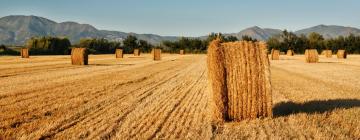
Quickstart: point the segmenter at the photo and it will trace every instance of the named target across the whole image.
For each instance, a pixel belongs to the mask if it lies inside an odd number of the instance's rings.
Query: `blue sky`
[[[163,35],[190,36],[196,36],[205,35],[211,32],[218,32],[233,33],[252,26],[259,26],[265,28],[287,29],[292,31],[321,24],[349,26],[360,28],[360,0],[257,0],[0,0],[0,16],[15,15],[32,15],[41,16],[58,22],[71,21],[90,24],[99,29],[114,30],[127,32],[146,33],[153,33]]]

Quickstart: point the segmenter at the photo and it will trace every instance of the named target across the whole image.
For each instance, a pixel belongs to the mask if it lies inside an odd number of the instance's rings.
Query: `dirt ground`
[[[338,60],[335,55],[331,58],[320,57],[320,63],[312,64],[305,63],[304,56],[281,56],[279,60],[271,61],[271,66],[273,98],[273,118],[262,118],[234,123],[226,123],[222,125],[212,125],[210,118],[211,106],[208,101],[211,97],[211,93],[207,79],[206,55],[176,55],[164,54],[161,61],[153,61],[148,53],[138,57],[126,54],[124,59],[115,59],[115,55],[89,55],[89,66],[74,66],[70,64],[70,56],[32,56],[28,59],[11,56],[0,56],[0,138],[13,139],[360,139],[360,56],[350,54],[346,60]]]

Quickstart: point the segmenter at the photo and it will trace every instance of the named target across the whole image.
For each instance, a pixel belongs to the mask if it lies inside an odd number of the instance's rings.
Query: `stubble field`
[[[211,93],[207,78],[206,55],[175,55],[165,54],[161,61],[153,61],[148,53],[138,57],[126,54],[124,59],[115,59],[115,55],[89,55],[89,66],[74,66],[70,64],[70,56],[31,56],[29,60],[11,56],[0,57],[0,139],[129,139],[280,139],[360,139],[360,56],[351,55],[345,60],[340,60],[334,57],[330,58],[320,57],[320,63],[314,64],[305,63],[302,55],[292,56],[281,56],[281,60],[271,62],[271,72],[273,96],[273,118],[264,118],[220,125],[215,125],[210,122],[212,105],[208,102],[211,97]]]

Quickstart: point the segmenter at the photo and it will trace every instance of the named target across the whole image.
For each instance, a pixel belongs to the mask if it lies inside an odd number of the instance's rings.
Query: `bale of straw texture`
[[[292,50],[287,50],[287,54],[285,55],[290,56],[294,56],[294,51]]]
[[[270,77],[269,59],[267,56],[267,45],[263,42],[240,41],[236,42],[220,43],[216,40],[210,43],[208,50],[208,72],[212,87],[214,100],[217,106],[216,111],[220,112],[215,113],[216,117],[231,121],[240,121],[246,119],[252,119],[260,117],[272,117],[272,101]]]
[[[318,53],[316,49],[306,49],[305,52],[305,59],[307,63],[316,63],[320,60],[319,59]]]
[[[29,49],[27,48],[22,48],[20,52],[22,58],[29,58]]]
[[[347,58],[347,54],[345,50],[338,50],[337,53],[337,58],[340,59],[346,59]]]
[[[71,55],[71,59],[72,65],[88,65],[88,53],[86,49],[87,48],[72,48]]]
[[[323,51],[325,56],[325,57],[330,58],[332,57],[332,50],[325,50]]]
[[[116,58],[123,58],[123,50],[121,49],[116,49],[115,54]]]
[[[140,50],[138,49],[134,49],[134,56],[140,56]]]
[[[160,60],[161,60],[161,49],[154,49],[152,50],[153,54],[153,58],[155,61]]]
[[[280,51],[275,49],[272,49],[271,52],[271,60],[279,60],[280,58]]]
[[[180,50],[180,55],[185,55],[185,51],[184,50]]]

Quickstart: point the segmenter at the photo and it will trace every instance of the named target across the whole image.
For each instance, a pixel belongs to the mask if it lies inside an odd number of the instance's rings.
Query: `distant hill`
[[[88,24],[81,24],[74,22],[66,22],[58,23],[54,21],[44,18],[35,16],[23,16],[19,15],[17,16],[8,16],[0,18],[0,44],[19,45],[23,45],[26,40],[32,37],[43,36],[54,36],[65,37],[69,38],[72,43],[77,43],[82,38],[105,38],[109,40],[116,41],[121,41],[126,38],[130,34],[135,36],[139,39],[145,40],[153,44],[157,44],[162,41],[167,40],[174,41],[179,39],[181,37],[171,36],[162,36],[154,34],[144,34],[128,33],[117,31],[100,30]],[[346,36],[352,33],[356,35],[360,35],[360,29],[349,27],[330,25],[331,26],[323,25],[320,25],[309,28],[300,30],[295,32],[297,34],[305,34],[307,35],[312,32],[316,32],[322,34],[326,38],[331,38],[336,37],[341,35]],[[231,35],[235,36],[240,39],[245,35],[255,38],[259,40],[266,40],[272,36],[280,34],[281,30],[278,29],[262,28],[255,26],[243,30],[237,33],[223,34],[227,36]],[[206,36],[201,36],[202,39],[206,38]]]
[[[58,23],[54,21],[45,18],[34,16],[8,16],[0,18],[0,44],[11,44],[20,45],[24,44],[26,40],[32,37],[41,36],[53,36],[68,37],[72,43],[76,43],[82,38],[105,38],[111,40],[115,40],[120,41],[127,37],[130,34],[134,35],[139,39],[145,40],[150,42],[154,44],[160,42],[164,40],[177,40],[177,37],[165,36],[161,36],[153,34],[145,34],[128,33],[116,31],[99,30],[92,26],[88,24],[81,24],[74,22],[66,22]]]
[[[281,33],[281,30],[275,29],[271,29],[267,28],[263,29],[257,26],[255,26],[243,30],[237,33],[226,34],[226,35],[230,35],[235,36],[239,39],[246,35],[256,39],[259,40],[266,40],[270,38],[270,37]]]
[[[303,34],[307,35],[313,32],[316,32],[324,36],[324,38],[332,38],[340,36],[347,36],[351,33],[355,35],[360,35],[360,29],[355,28],[351,27],[338,26],[334,25],[320,25],[316,26],[300,30],[295,32],[297,35]]]

